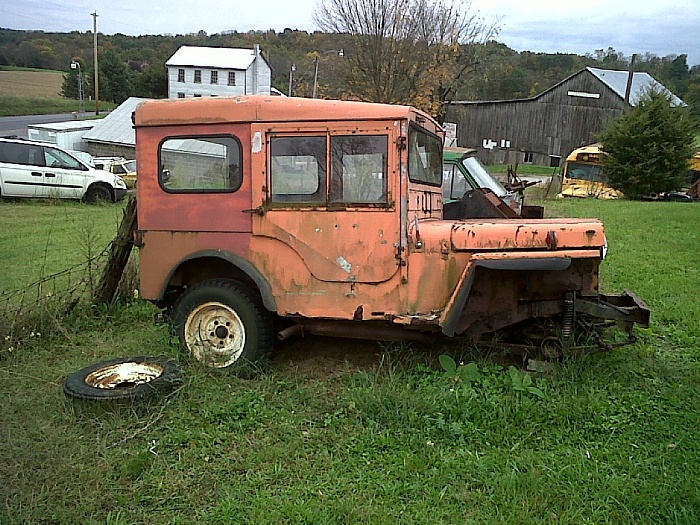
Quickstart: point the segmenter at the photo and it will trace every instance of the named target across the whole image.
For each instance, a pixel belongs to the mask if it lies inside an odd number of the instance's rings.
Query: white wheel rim
[[[116,389],[137,386],[137,385],[149,383],[162,375],[164,369],[160,366],[152,363],[136,362],[125,362],[99,368],[86,377],[85,383],[95,388],[102,389]]]
[[[246,338],[245,327],[239,316],[230,306],[217,302],[207,302],[192,310],[188,316],[184,328],[184,340],[191,354],[200,362],[210,367],[223,368],[231,365],[241,357],[245,346]]]

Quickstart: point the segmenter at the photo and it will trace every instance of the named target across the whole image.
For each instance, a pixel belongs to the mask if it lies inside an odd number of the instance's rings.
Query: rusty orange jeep
[[[607,246],[602,223],[595,219],[529,219],[496,213],[503,203],[486,189],[466,193],[458,218],[443,220],[442,168],[443,130],[429,115],[408,106],[279,97],[250,97],[149,101],[141,104],[134,114],[139,172],[137,245],[140,249],[141,296],[166,308],[186,351],[208,366],[222,368],[260,359],[271,350],[275,336],[282,339],[299,334],[318,334],[381,340],[420,340],[439,336],[476,338],[530,321],[554,320],[568,336],[574,317],[581,313],[620,322],[631,331],[633,324],[648,325],[649,311],[635,295],[600,296],[598,274]],[[471,202],[478,203],[479,213],[470,215]],[[494,214],[484,213],[484,206],[493,208]]]

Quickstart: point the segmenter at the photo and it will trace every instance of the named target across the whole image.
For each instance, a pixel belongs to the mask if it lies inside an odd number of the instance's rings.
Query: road
[[[27,129],[28,125],[62,122],[76,119],[74,114],[69,113],[67,114],[41,115],[21,116],[4,117],[0,118],[0,136],[4,137],[11,136],[16,136],[24,138],[28,138],[28,133]]]

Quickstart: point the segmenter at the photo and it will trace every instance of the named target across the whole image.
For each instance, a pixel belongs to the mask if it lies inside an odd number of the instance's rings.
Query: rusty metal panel
[[[182,263],[199,254],[217,252],[221,255],[230,254],[246,259],[250,256],[250,233],[178,232],[140,231],[140,236],[142,244],[139,255],[140,265],[140,291],[142,298],[150,300],[157,300],[161,299],[167,285]],[[178,285],[184,284],[178,281]]]
[[[162,127],[158,129],[142,128],[137,130],[137,158],[139,177],[137,188],[139,229],[147,231],[192,231],[249,232],[253,229],[250,214],[241,211],[251,208],[251,195],[252,181],[250,156],[245,150],[250,143],[250,127],[240,125],[194,125],[183,128]],[[243,181],[241,186],[236,192],[216,193],[167,193],[159,184],[158,148],[164,138],[220,135],[222,134],[236,136],[243,145]]]
[[[471,221],[467,220],[453,223],[451,241],[454,250],[460,251],[464,250],[471,251],[519,249],[538,249],[551,250],[575,248],[602,248],[606,242],[602,223],[595,219],[542,219],[535,221],[525,221],[496,219],[492,220]]]
[[[214,97],[189,99],[148,101],[140,105],[136,112],[135,123],[136,127],[159,126],[190,125],[194,123],[210,125],[224,123],[337,121],[399,119],[414,118],[425,114],[408,106],[348,101],[269,96]]]

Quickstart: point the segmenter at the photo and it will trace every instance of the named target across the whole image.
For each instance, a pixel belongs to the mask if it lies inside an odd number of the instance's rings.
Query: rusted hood
[[[561,249],[601,249],[606,243],[602,221],[595,219],[559,219],[542,219],[528,222],[509,219],[495,219],[472,221],[427,221],[419,223],[419,235],[427,244],[440,243],[449,239],[451,251],[476,251],[489,250],[538,249],[554,250]]]

